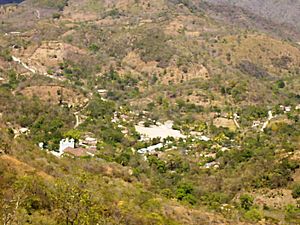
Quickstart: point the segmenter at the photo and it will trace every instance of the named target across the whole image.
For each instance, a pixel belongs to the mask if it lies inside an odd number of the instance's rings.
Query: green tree
[[[63,136],[66,138],[72,138],[77,141],[81,138],[81,131],[74,129],[67,131]]]
[[[70,181],[61,180],[56,183],[54,191],[52,195],[53,208],[57,213],[56,220],[60,222],[67,225],[76,224],[95,224],[100,221],[101,221],[100,210],[98,210],[97,205],[101,205],[100,203],[98,204],[95,203],[92,198],[92,194],[86,187],[86,180],[84,174],[78,181],[74,182],[69,180]]]
[[[193,205],[196,203],[196,199],[194,195],[193,194],[194,189],[192,185],[187,183],[186,183],[179,185],[176,192],[176,198],[181,201],[185,201]]]

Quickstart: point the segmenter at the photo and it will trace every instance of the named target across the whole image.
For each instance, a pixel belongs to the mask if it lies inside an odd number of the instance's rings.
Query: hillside
[[[300,129],[299,113],[300,109],[300,31],[297,16],[297,2],[267,1],[259,5],[259,1],[135,0],[58,0],[26,0],[19,4],[0,5],[0,198],[0,219],[6,224],[299,224],[300,182],[299,175]]]
[[[236,6],[241,7],[257,15],[272,21],[280,25],[285,25],[294,27],[298,32],[300,29],[300,24],[299,20],[300,12],[300,1],[290,0],[286,1],[280,0],[269,0],[263,1],[255,0],[251,1],[247,0],[207,0],[214,4],[222,4],[226,5],[230,4]]]

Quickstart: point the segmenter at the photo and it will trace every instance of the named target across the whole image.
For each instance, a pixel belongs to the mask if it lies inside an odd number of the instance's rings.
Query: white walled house
[[[75,140],[73,139],[65,138],[67,139],[63,139],[60,141],[59,152],[50,152],[59,157],[60,156],[63,154],[65,149],[70,148],[75,148]]]

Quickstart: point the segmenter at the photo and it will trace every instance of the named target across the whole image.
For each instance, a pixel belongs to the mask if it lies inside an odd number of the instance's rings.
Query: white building
[[[165,146],[161,143],[158,143],[158,144],[150,146],[146,148],[139,149],[137,152],[141,154],[143,154],[155,152],[155,151],[160,149],[164,147]]]
[[[292,107],[290,106],[286,106],[285,108],[285,112],[291,112]]]
[[[60,142],[59,153],[61,153],[62,154],[65,149],[68,148],[75,148],[75,140],[73,139],[65,138],[67,139],[62,139]]]

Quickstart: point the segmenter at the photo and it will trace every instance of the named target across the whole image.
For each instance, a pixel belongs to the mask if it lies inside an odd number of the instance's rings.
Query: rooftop
[[[92,156],[96,153],[96,149],[92,148],[73,148],[69,147],[64,150],[65,155],[66,154],[67,154],[77,157]]]

